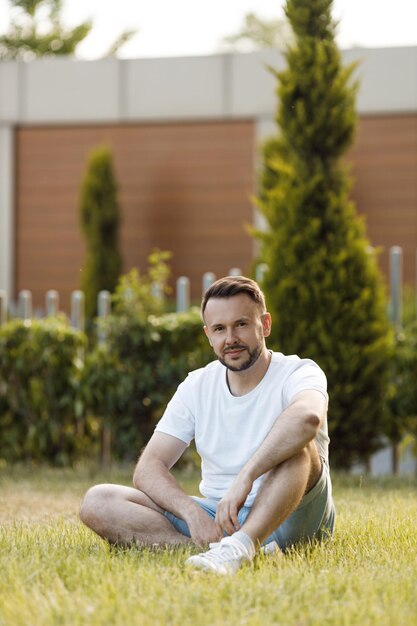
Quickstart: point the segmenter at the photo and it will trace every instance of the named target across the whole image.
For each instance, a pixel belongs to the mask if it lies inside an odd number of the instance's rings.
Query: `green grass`
[[[79,523],[77,513],[82,495],[89,485],[104,481],[130,483],[131,471],[116,470],[105,475],[86,470],[60,470],[7,468],[0,471],[0,565],[0,626],[98,625],[102,626],[156,625],[256,625],[281,624],[287,626],[325,625],[340,626],[350,625],[407,626],[417,625],[417,480],[405,479],[380,480],[348,476],[335,476],[334,488],[338,514],[336,536],[330,543],[299,548],[282,557],[259,557],[252,566],[246,566],[233,577],[223,577],[186,570],[183,562],[191,548],[156,552],[138,548],[119,550],[110,547]],[[194,476],[181,476],[188,489],[195,487]]]

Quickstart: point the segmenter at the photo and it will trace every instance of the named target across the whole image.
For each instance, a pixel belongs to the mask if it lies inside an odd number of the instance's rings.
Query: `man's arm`
[[[321,392],[313,390],[307,390],[299,393],[277,419],[272,428],[258,449],[240,471],[219,504],[217,511],[216,520],[224,530],[230,534],[239,527],[237,516],[252,488],[253,482],[259,477],[303,450],[317,435],[327,411],[327,400]]]
[[[223,535],[220,528],[198,504],[184,492],[170,472],[171,468],[179,459],[187,447],[185,443],[176,437],[160,432],[155,432],[142,454],[134,471],[133,482],[134,486],[146,494],[156,504],[163,510],[167,510],[187,522],[193,541],[199,545],[204,545],[211,542],[220,540]]]

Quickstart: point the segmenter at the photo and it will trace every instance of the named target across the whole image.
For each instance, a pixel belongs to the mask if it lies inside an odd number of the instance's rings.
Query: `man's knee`
[[[320,477],[322,472],[322,460],[318,452],[317,446],[315,441],[311,441],[301,452],[303,456],[303,460],[306,464],[307,478],[308,476],[307,482],[306,489],[307,493],[316,484]]]
[[[302,480],[306,480],[306,491],[310,490],[320,477],[322,469],[322,462],[317,449],[316,443],[312,441],[300,451],[276,468],[278,477],[280,473],[289,472],[298,475]]]
[[[106,536],[108,527],[122,515],[126,513],[125,505],[139,505],[163,513],[163,510],[157,505],[145,494],[136,488],[112,484],[100,484],[90,488],[85,495],[81,505],[79,514],[81,521],[93,530],[102,536]]]
[[[321,467],[321,461],[315,441],[311,441],[308,445],[301,450],[295,457],[296,463],[301,463],[313,468],[317,467]]]
[[[312,463],[313,463],[316,458],[317,452],[315,445],[310,443],[305,447],[294,455],[286,460],[280,465],[283,467],[298,469],[304,468],[308,472]]]
[[[98,530],[97,528],[105,510],[111,502],[116,497],[114,485],[108,484],[99,484],[90,488],[86,493],[81,504],[79,515],[82,522],[86,525],[94,530]]]

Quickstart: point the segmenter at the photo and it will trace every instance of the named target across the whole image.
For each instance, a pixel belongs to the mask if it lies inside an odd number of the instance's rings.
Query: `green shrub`
[[[394,443],[399,443],[405,434],[410,433],[417,437],[417,320],[407,323],[402,332],[397,334],[394,353],[394,357],[392,361],[390,409],[393,417],[387,434]]]
[[[64,318],[51,318],[34,321],[13,320],[0,327],[0,396],[3,407],[0,413],[0,457],[11,462],[24,460],[43,461],[61,465],[74,461],[88,442],[88,429],[83,418],[83,407],[79,393],[83,367],[82,357],[86,341],[84,334],[70,328]]]
[[[159,316],[151,315],[145,318],[132,314],[116,312],[107,319],[105,324],[107,339],[104,345],[99,345],[87,356],[84,379],[84,395],[86,403],[94,415],[102,417],[112,431],[112,452],[114,457],[125,460],[136,458],[140,449],[149,439],[157,422],[178,385],[188,372],[204,365],[212,359],[212,353],[202,329],[202,323],[198,308],[186,313],[172,313]]]
[[[189,371],[207,363],[213,356],[203,331],[201,318],[197,308],[186,313],[164,313],[164,300],[162,296],[170,291],[167,285],[170,272],[167,262],[170,257],[170,252],[154,250],[148,259],[148,271],[141,274],[136,268],[120,277],[113,296],[112,314],[104,320],[97,320],[99,334],[106,337],[105,342],[99,342],[86,358],[83,380],[83,396],[90,413],[101,418],[106,430],[111,432],[113,458],[131,461],[150,437],[156,423],[177,386]],[[155,294],[155,284],[159,288]]]
[[[127,316],[136,317],[146,320],[147,316],[151,314],[161,314],[164,312],[165,302],[164,298],[170,291],[168,284],[170,273],[168,262],[171,256],[171,252],[156,249],[148,256],[148,268],[146,274],[141,274],[137,268],[133,268],[130,272],[120,277],[117,283],[113,297],[113,313],[120,316]],[[155,293],[155,287],[157,287],[158,294]]]
[[[409,326],[411,324],[415,321],[417,321],[417,294],[415,289],[409,285],[405,284],[403,291],[403,323],[405,327]]]

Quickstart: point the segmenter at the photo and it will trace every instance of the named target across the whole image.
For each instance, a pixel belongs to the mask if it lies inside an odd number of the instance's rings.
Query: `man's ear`
[[[210,346],[212,346],[212,343],[209,336],[207,327],[205,325],[203,328],[209,342]]]
[[[264,338],[269,336],[271,331],[272,319],[270,313],[267,312],[263,314],[262,319],[263,334]]]

